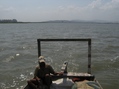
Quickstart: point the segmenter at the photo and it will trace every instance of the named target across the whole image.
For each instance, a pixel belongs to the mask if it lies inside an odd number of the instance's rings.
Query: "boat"
[[[54,75],[52,77],[53,81],[51,86],[50,89],[103,89],[102,87],[97,80],[96,81],[95,75],[91,74],[91,39],[90,38],[86,39],[37,39],[38,51],[38,57],[41,56],[41,43],[44,42],[55,42],[59,41],[59,42],[63,41],[67,42],[71,41],[72,42],[76,41],[79,42],[81,41],[89,43],[88,44],[88,66],[87,64],[88,69],[86,73],[69,72],[67,71],[68,63],[67,61],[64,62],[61,68],[61,71],[65,73],[64,74],[60,76]],[[24,89],[33,89],[31,88],[27,85]],[[39,89],[46,89],[48,88],[42,87]]]

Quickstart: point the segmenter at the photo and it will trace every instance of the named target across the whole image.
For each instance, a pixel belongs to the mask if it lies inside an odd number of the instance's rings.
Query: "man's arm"
[[[53,67],[49,65],[50,73],[54,74],[55,75],[63,75],[63,72],[55,72],[53,68],[51,68]]]
[[[38,77],[37,76],[39,67],[37,66],[34,72],[34,78]]]

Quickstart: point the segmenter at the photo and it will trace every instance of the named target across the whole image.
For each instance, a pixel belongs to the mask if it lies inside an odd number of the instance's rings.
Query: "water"
[[[119,75],[118,77],[119,71],[119,40],[119,24],[107,24],[85,23],[19,23],[17,24],[0,24],[0,89],[22,89],[26,84],[27,79],[29,79],[33,77],[33,73],[36,65],[37,65],[37,39],[40,38],[91,38],[92,40],[92,74],[94,74],[104,89],[117,89],[119,88],[118,83],[119,85]],[[87,43],[83,42],[79,43],[78,42],[74,43],[70,42],[66,43],[62,42],[51,43],[45,42],[47,43],[42,43],[42,54],[46,57],[46,61],[51,64],[56,71],[59,71],[59,69],[64,61],[68,61],[69,63],[68,67],[68,71],[85,72],[87,71]]]

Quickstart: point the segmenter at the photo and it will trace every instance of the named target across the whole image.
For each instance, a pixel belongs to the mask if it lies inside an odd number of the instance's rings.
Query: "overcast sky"
[[[119,0],[0,0],[0,19],[16,19],[19,21],[29,21],[33,22],[38,21],[56,20],[91,20],[95,20],[112,21],[118,21],[119,23]]]

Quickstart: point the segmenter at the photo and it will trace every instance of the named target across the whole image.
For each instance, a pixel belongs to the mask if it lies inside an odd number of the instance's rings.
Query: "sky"
[[[93,21],[97,20],[100,21],[104,21],[119,22],[119,0],[0,0],[0,20],[3,19],[17,19],[18,21],[29,22],[37,22],[53,20],[78,20]]]

